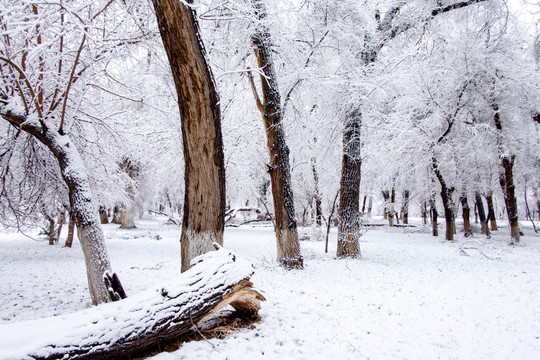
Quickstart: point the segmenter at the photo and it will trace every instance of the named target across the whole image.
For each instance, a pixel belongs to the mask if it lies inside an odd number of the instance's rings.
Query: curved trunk
[[[337,257],[348,257],[355,258],[361,256],[359,244],[360,232],[360,221],[359,204],[361,173],[361,143],[360,139],[361,123],[361,113],[357,112],[353,112],[348,116],[343,133],[343,154],[340,187],[340,197],[338,210],[339,220],[338,232]]]
[[[189,269],[191,259],[212,249],[212,242],[223,244],[225,201],[225,174],[221,125],[221,116],[218,96],[200,37],[200,33],[194,12],[181,1],[167,0],[153,0],[154,7],[160,32],[170,65],[178,96],[181,120],[185,166],[185,194],[181,241],[182,271]]]
[[[432,159],[432,167],[435,174],[441,186],[441,197],[443,205],[446,225],[445,239],[448,241],[454,241],[454,229],[455,229],[453,208],[452,195],[454,189],[448,187],[438,167],[437,159],[434,156]]]
[[[271,41],[269,31],[260,23],[251,37],[252,44],[261,73],[260,77],[261,81],[262,101],[257,94],[252,77],[250,80],[257,104],[262,116],[267,138],[267,146],[270,157],[268,168],[271,180],[271,186],[274,205],[274,214],[275,220],[274,224],[277,243],[277,261],[289,268],[303,268],[303,259],[301,255],[295,213],[289,158],[289,150],[286,144],[280,95],[273,61]],[[261,0],[252,1],[258,19],[263,20],[266,16],[266,9]]]
[[[497,231],[498,227],[496,222],[496,218],[494,208],[492,191],[486,197],[487,204],[488,210],[488,219],[490,223],[490,227],[491,231]]]
[[[488,220],[485,213],[484,208],[480,194],[476,192],[475,196],[477,212],[480,220],[482,233],[484,233],[488,238],[490,237],[490,233],[488,224]]]

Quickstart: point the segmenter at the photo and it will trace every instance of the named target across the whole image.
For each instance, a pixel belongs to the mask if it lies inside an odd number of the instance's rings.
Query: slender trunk
[[[472,233],[470,227],[470,208],[469,206],[467,197],[465,193],[461,196],[460,201],[462,205],[462,215],[463,219],[464,235],[465,237],[469,237]]]
[[[389,204],[390,192],[386,190],[383,190],[382,193],[384,203],[383,214],[383,219],[388,219],[389,208]]]
[[[63,225],[66,219],[66,210],[64,210],[59,213],[57,221],[57,226],[55,230],[56,242],[58,242],[60,238]]]
[[[490,191],[486,197],[487,204],[489,217],[488,218],[489,221],[491,226],[491,231],[497,231],[498,229],[496,221],[496,218],[494,209],[492,192]]]
[[[367,195],[364,195],[363,199],[362,206],[361,214],[364,214],[365,212],[367,197]]]
[[[422,204],[421,209],[421,216],[423,221],[423,225],[427,225],[427,204],[425,200]]]
[[[185,193],[181,240],[182,271],[189,269],[191,259],[212,249],[212,242],[223,244],[224,216],[226,203],[225,196],[225,173],[221,127],[221,115],[218,96],[202,43],[197,18],[193,10],[183,2],[172,0],[153,0],[154,7],[161,36],[168,58],[177,92],[180,111],[185,165]]]
[[[432,236],[438,236],[438,225],[437,221],[438,219],[438,215],[434,199],[433,199],[431,200],[430,201],[430,211],[432,226]]]
[[[71,210],[69,213],[68,232],[65,243],[65,247],[71,247],[73,242],[75,226],[75,222],[74,215],[73,217]]]
[[[392,187],[390,195],[390,204],[387,210],[388,216],[388,222],[390,227],[393,227],[394,220],[395,214],[395,189],[396,188]]]
[[[316,167],[316,158],[312,158],[311,160],[312,164],[312,170],[314,181],[314,190],[315,196],[314,194],[315,206],[315,218],[317,226],[321,227],[322,223],[322,203],[321,196],[319,188],[319,180],[318,173]]]
[[[301,255],[294,206],[289,157],[289,150],[286,144],[281,105],[281,97],[279,91],[272,53],[272,45],[269,30],[261,23],[267,16],[266,8],[262,0],[252,0],[255,13],[260,21],[251,37],[252,45],[261,72],[260,76],[262,93],[262,100],[258,97],[252,78],[250,78],[253,91],[262,116],[267,138],[267,146],[270,157],[270,163],[267,168],[271,178],[271,185],[274,204],[275,226],[275,231],[277,243],[277,261],[288,268],[303,268],[303,259]]]
[[[368,217],[371,217],[372,211],[372,207],[373,199],[371,195],[369,197],[368,203],[368,207],[367,211]]]
[[[474,211],[475,219],[475,223],[478,223],[478,210],[476,205],[476,201],[475,203]]]
[[[476,192],[475,197],[477,210],[481,225],[482,233],[484,233],[488,238],[490,237],[490,233],[488,224],[488,220],[485,213],[484,208],[481,197],[479,192]]]
[[[48,236],[49,238],[49,245],[54,245],[58,242],[58,238],[56,236],[55,225],[56,223],[54,217],[53,217],[49,215],[47,216],[47,220],[49,224]]]
[[[408,190],[404,190],[403,193],[403,198],[402,209],[401,209],[403,216],[403,224],[408,224],[408,217],[409,201],[410,193]]]
[[[361,256],[359,244],[360,230],[359,197],[359,193],[361,177],[361,143],[360,139],[361,125],[361,113],[357,112],[351,112],[346,120],[345,127],[343,133],[343,154],[340,187],[340,198],[338,210],[339,218],[337,252],[337,257],[344,257],[357,258]]]
[[[498,142],[499,154],[503,170],[499,176],[499,182],[501,186],[503,194],[510,227],[510,239],[509,244],[512,245],[520,242],[520,238],[518,212],[517,199],[515,193],[515,188],[513,176],[513,168],[515,160],[515,155],[510,155],[508,152],[503,146],[502,142],[503,140],[501,116],[498,105],[495,101],[491,104],[494,111],[494,121],[498,134]]]

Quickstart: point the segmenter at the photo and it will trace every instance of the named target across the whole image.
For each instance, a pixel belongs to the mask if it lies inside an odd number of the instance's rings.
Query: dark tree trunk
[[[267,15],[266,8],[262,0],[251,0],[259,22],[251,38],[252,44],[261,73],[260,75],[262,94],[262,101],[257,94],[252,78],[250,78],[257,105],[261,113],[267,137],[267,146],[270,157],[270,163],[267,168],[271,178],[272,193],[274,202],[275,230],[277,245],[277,261],[288,268],[303,268],[303,259],[301,255],[295,213],[289,158],[289,150],[286,144],[280,93],[273,61],[271,37],[269,31],[262,23]]]
[[[404,190],[403,193],[403,200],[401,212],[402,212],[403,220],[403,224],[408,224],[408,219],[409,201],[410,193],[408,190]]]
[[[432,167],[435,174],[441,186],[441,197],[444,209],[445,218],[446,226],[445,239],[448,241],[454,241],[454,219],[452,195],[454,189],[448,187],[438,167],[438,162],[434,156],[432,159]]]
[[[99,213],[100,221],[101,224],[108,224],[109,222],[106,209],[105,206],[101,205],[100,206],[98,212]]]
[[[168,58],[177,92],[180,111],[185,165],[185,194],[181,241],[182,271],[189,269],[191,259],[210,250],[213,242],[223,244],[224,216],[226,203],[225,196],[225,173],[221,127],[221,115],[218,95],[215,88],[213,77],[207,61],[194,11],[183,2],[172,0],[153,0],[158,25]]]
[[[472,235],[472,233],[470,227],[470,208],[468,202],[468,200],[466,194],[463,194],[460,199],[460,201],[462,205],[462,212],[464,231],[464,236],[467,237],[471,235]]]
[[[497,231],[498,229],[496,221],[495,210],[494,212],[493,196],[491,190],[486,197],[487,206],[488,210],[488,215],[489,213],[488,219],[490,223],[491,228],[491,231]]]
[[[357,258],[361,256],[359,244],[360,232],[359,195],[361,176],[361,144],[360,139],[362,114],[356,111],[352,111],[348,116],[343,133],[343,153],[340,188],[340,196],[338,210],[339,221],[338,232],[337,257],[344,257]]]
[[[425,200],[422,204],[421,209],[421,216],[423,220],[423,225],[427,225],[427,203]]]
[[[430,214],[432,225],[432,236],[438,236],[438,222],[437,224],[438,219],[438,215],[436,207],[436,202],[434,198],[433,198],[431,199],[430,200]]]
[[[372,205],[373,199],[371,195],[369,197],[368,203],[368,207],[367,211],[368,217],[371,217],[372,211]]]
[[[395,211],[395,189],[393,186],[390,193],[390,204],[387,209],[387,213],[388,221],[390,227],[393,227],[394,223]]]
[[[69,213],[68,232],[65,243],[65,247],[71,247],[73,242],[75,226],[75,220],[71,211]]]
[[[479,192],[476,192],[475,196],[476,206],[481,225],[482,233],[484,233],[489,239],[490,235],[490,232],[488,224],[488,219],[485,213],[484,207],[482,201],[482,199]]]
[[[363,199],[362,206],[361,214],[364,214],[365,212],[367,197],[367,195],[364,195]]]
[[[311,160],[312,166],[312,170],[314,181],[314,190],[315,212],[315,218],[317,226],[321,226],[322,224],[322,203],[320,191],[319,186],[319,180],[318,173],[316,167],[316,158],[312,158]]]
[[[111,223],[116,224],[122,224],[122,220],[124,212],[125,212],[125,207],[123,203],[117,202],[114,207],[113,210],[113,214],[112,218]]]
[[[509,244],[512,245],[520,242],[518,211],[517,199],[515,193],[515,188],[513,176],[513,168],[515,160],[515,155],[510,155],[503,146],[502,141],[502,125],[501,116],[498,105],[495,101],[491,104],[494,111],[494,122],[499,136],[498,140],[499,154],[503,169],[499,176],[499,180],[503,194],[510,227],[510,239]]]

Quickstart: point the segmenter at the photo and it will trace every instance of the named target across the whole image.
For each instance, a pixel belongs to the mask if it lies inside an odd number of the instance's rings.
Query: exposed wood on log
[[[236,310],[251,316],[255,316],[260,308],[260,301],[265,299],[260,293],[253,289],[249,279],[253,272],[253,267],[249,262],[238,257],[227,249],[220,249],[198,257],[193,260],[193,267],[166,285],[137,294],[123,300],[98,306],[68,315],[9,324],[0,326],[0,333],[6,334],[0,338],[1,359],[118,359],[129,358],[143,350],[165,341],[176,338],[189,331],[193,325],[227,305],[231,305]]]

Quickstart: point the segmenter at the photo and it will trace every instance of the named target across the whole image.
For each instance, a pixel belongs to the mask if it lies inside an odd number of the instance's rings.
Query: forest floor
[[[524,235],[520,246],[507,246],[508,228],[503,225],[489,240],[477,233],[467,240],[458,234],[452,243],[431,236],[429,227],[421,226],[419,219],[411,219],[417,227],[406,228],[372,227],[361,239],[362,260],[335,260],[336,238],[335,228],[330,235],[330,252],[325,254],[323,235],[313,228],[300,228],[301,237],[310,239],[301,242],[305,263],[305,270],[287,271],[275,264],[275,240],[270,225],[248,225],[226,228],[224,245],[252,262],[255,266],[254,285],[267,297],[260,312],[261,320],[251,326],[234,330],[224,337],[185,343],[177,350],[156,355],[152,360],[204,359],[540,359],[540,234],[534,234],[529,222],[521,224]],[[72,249],[50,245],[35,232],[29,234],[35,239],[0,229],[0,324],[63,314],[90,307],[83,257],[78,241]],[[180,272],[179,226],[165,225],[166,217],[148,217],[136,222],[137,230],[120,230],[117,225],[105,225],[106,241],[113,268],[118,273],[128,295],[156,286]],[[444,222],[438,230],[444,235]],[[383,219],[372,219],[381,224]]]

